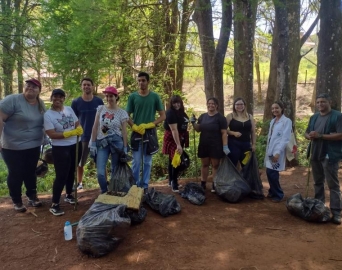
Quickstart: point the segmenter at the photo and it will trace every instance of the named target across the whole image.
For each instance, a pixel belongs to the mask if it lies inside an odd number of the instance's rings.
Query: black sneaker
[[[332,223],[339,225],[341,224],[341,216],[337,214],[333,215],[333,216],[331,220]]]
[[[15,203],[14,205],[14,209],[18,212],[26,212],[27,209],[26,208],[22,203]]]
[[[64,215],[64,211],[61,210],[59,204],[52,204],[49,210],[53,215],[57,216]]]
[[[83,188],[83,187],[82,183],[78,183],[77,190],[82,190]]]
[[[33,196],[33,197],[28,198],[28,205],[34,207],[40,207],[42,206],[42,202],[40,202],[37,196]]]
[[[75,204],[75,197],[74,199],[73,195],[69,194],[67,196],[66,194],[64,201],[70,203],[71,204]]]
[[[177,182],[172,181],[172,186],[171,184],[172,190],[173,192],[178,193],[179,193],[179,187]]]

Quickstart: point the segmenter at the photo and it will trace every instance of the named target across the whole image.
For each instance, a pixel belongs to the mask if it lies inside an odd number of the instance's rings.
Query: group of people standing
[[[65,214],[59,205],[64,185],[66,190],[65,201],[71,204],[76,203],[72,193],[76,168],[78,179],[78,189],[83,189],[83,168],[90,152],[96,161],[97,175],[101,193],[107,193],[107,180],[106,165],[111,156],[111,174],[116,170],[120,154],[128,152],[130,143],[133,155],[132,169],[135,182],[147,192],[152,166],[152,155],[158,151],[158,144],[156,126],[164,121],[163,153],[169,156],[168,172],[169,182],[173,192],[179,192],[179,170],[171,165],[175,152],[182,154],[184,148],[189,146],[188,122],[191,123],[195,131],[200,132],[198,148],[198,156],[201,160],[201,186],[206,189],[210,166],[214,178],[222,157],[228,156],[235,167],[239,164],[243,167],[247,152],[254,152],[256,148],[255,122],[252,115],[248,114],[245,100],[239,97],[234,100],[233,112],[224,117],[218,110],[218,100],[214,97],[207,99],[207,112],[200,115],[198,119],[193,115],[190,119],[186,113],[182,99],[177,95],[172,96],[166,114],[159,94],[149,90],[149,73],[141,72],[138,75],[138,91],[131,93],[128,99],[126,111],[118,106],[119,96],[116,87],[108,86],[104,92],[106,104],[93,94],[94,84],[90,78],[85,78],[81,81],[82,95],[71,102],[71,107],[64,105],[66,94],[62,89],[53,89],[51,96],[51,108],[47,110],[39,96],[42,84],[36,79],[27,80],[22,94],[8,95],[0,104],[1,153],[8,169],[7,185],[16,211],[22,212],[26,211],[21,198],[21,186],[24,181],[29,205],[35,207],[42,205],[37,196],[36,178],[35,171],[41,149],[48,136],[52,143],[52,151],[56,176],[54,181],[52,201],[50,212],[55,215]],[[318,112],[311,117],[305,136],[312,143],[310,156],[315,184],[315,197],[324,202],[324,184],[325,179],[331,192],[330,205],[333,215],[333,223],[341,224],[341,195],[337,174],[339,161],[342,156],[342,120],[341,113],[331,109],[329,95],[319,95],[316,100]],[[273,117],[269,129],[264,163],[270,188],[266,197],[275,202],[281,202],[285,197],[279,181],[279,172],[285,169],[286,148],[291,136],[292,128],[292,121],[284,115],[284,104],[277,100],[271,106]],[[127,133],[128,125],[133,130],[129,142]],[[214,183],[210,191],[215,192]],[[77,167],[75,161],[78,156]]]

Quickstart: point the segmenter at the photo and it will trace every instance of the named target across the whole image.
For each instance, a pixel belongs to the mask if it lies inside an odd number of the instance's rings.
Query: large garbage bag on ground
[[[199,184],[191,182],[185,185],[183,192],[180,193],[181,197],[187,199],[192,203],[196,205],[202,205],[206,199],[204,190]]]
[[[121,241],[126,235],[131,223],[130,219],[125,212],[127,206],[123,205],[117,205],[98,203],[94,203],[84,215],[83,215],[78,224],[76,232],[78,246],[81,251],[86,254],[93,257],[100,257],[108,253],[118,246]]]
[[[145,196],[145,202],[154,210],[158,212],[163,216],[166,217],[170,215],[175,214],[181,211],[181,207],[179,203],[177,201],[174,195],[166,194],[164,194],[160,192],[155,190],[155,188],[151,188]]]
[[[255,153],[253,151],[249,160],[245,166],[243,167],[242,172],[243,177],[247,182],[249,185],[251,189],[251,193],[248,195],[252,198],[257,199],[264,199],[263,188],[262,182],[261,181],[259,171],[258,164]]]
[[[186,199],[193,204],[200,205],[201,205],[204,203],[205,199],[205,192],[204,190],[199,184],[190,182],[186,184],[183,191],[180,194],[182,198]]]
[[[130,218],[131,220],[131,225],[135,225],[140,224],[144,221],[147,215],[147,209],[142,206],[141,205],[139,211],[135,211],[130,209],[127,209],[126,212]]]
[[[116,168],[114,173],[111,176],[110,182],[108,186],[108,193],[111,194],[116,194],[119,192],[127,193],[131,187],[135,184],[135,182],[132,171],[129,165],[125,162],[119,162],[119,163]]]
[[[299,217],[307,221],[314,222],[326,222],[330,221],[331,217],[331,213],[329,207],[325,206],[323,202],[317,199],[309,198],[303,199],[300,193],[298,193],[293,195],[287,199],[286,206],[289,212],[294,215]]]
[[[214,181],[215,189],[217,194],[223,199],[231,203],[235,203],[241,200],[251,192],[251,189],[248,184],[237,170],[230,160],[228,156],[225,156],[222,161],[216,173]]]

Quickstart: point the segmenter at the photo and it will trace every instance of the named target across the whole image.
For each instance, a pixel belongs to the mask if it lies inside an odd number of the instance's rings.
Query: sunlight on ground
[[[219,252],[214,255],[214,258],[221,261],[228,261],[230,259],[229,252],[227,251],[225,252]]]
[[[128,256],[127,254],[126,259],[129,261],[127,262],[137,263],[142,260],[145,261],[149,259],[150,257],[150,253],[146,251],[141,251],[137,252],[131,252]]]

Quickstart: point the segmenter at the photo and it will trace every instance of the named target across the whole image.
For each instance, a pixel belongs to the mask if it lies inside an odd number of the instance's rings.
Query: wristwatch
[[[319,133],[318,138],[320,138],[320,140],[323,136],[324,135]]]

